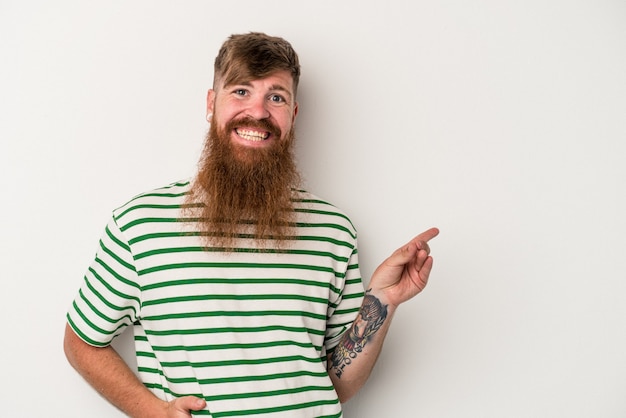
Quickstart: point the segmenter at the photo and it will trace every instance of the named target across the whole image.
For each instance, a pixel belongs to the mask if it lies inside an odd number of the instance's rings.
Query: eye
[[[235,89],[233,92],[235,95],[244,96],[247,94],[247,90],[246,89],[238,88],[239,89]]]
[[[269,97],[269,99],[270,101],[276,103],[284,103],[286,102],[285,98],[280,95],[276,94],[274,94]]]

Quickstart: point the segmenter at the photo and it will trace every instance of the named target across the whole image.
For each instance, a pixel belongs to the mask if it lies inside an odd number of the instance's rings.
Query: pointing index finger
[[[435,227],[433,227],[421,233],[414,238],[414,242],[415,241],[419,243],[420,241],[427,242],[432,239],[436,237],[439,233],[439,229]]]

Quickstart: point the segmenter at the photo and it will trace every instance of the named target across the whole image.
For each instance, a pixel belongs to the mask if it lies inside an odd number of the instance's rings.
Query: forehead
[[[281,90],[293,94],[294,90],[294,79],[290,72],[286,70],[278,70],[268,74],[258,77],[254,77],[247,75],[226,75],[218,79],[215,87],[220,88],[230,87],[239,85],[265,88],[271,90]]]

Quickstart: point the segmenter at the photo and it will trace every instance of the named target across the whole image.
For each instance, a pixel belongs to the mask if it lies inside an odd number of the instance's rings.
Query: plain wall
[[[359,231],[362,271],[366,279],[388,254],[425,228],[438,226],[442,234],[432,242],[435,266],[428,289],[398,310],[380,360],[364,390],[346,405],[345,417],[501,418],[506,417],[626,417],[626,161],[626,3],[620,0],[346,1],[241,0],[234,2],[141,0],[108,2],[0,0],[0,197],[0,253],[2,340],[0,356],[3,365],[0,415],[10,417],[121,417],[84,382],[63,358],[62,342],[66,311],[76,293],[111,210],[139,193],[193,174],[206,130],[205,95],[212,82],[212,62],[219,47],[229,34],[260,30],[287,38],[300,54],[303,73],[299,95],[298,158],[308,188],[349,212]],[[131,338],[126,335],[115,344],[127,358],[132,358]]]

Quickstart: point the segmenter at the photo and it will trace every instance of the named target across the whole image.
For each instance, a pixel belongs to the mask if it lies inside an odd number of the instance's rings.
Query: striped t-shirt
[[[363,288],[358,265],[355,228],[343,212],[307,192],[299,191],[294,194],[296,217],[295,233],[286,247],[259,252],[256,242],[244,236],[237,239],[236,251],[226,252],[216,248],[207,249],[195,229],[194,219],[184,219],[180,209],[191,186],[188,180],[140,195],[115,211],[104,232],[95,259],[86,273],[83,284],[67,315],[68,322],[80,338],[94,346],[106,346],[129,325],[133,324],[139,375],[147,387],[160,398],[169,401],[179,396],[194,395],[207,400],[207,408],[193,415],[220,417],[341,417],[341,406],[326,369],[326,356],[355,318],[363,299]]]

